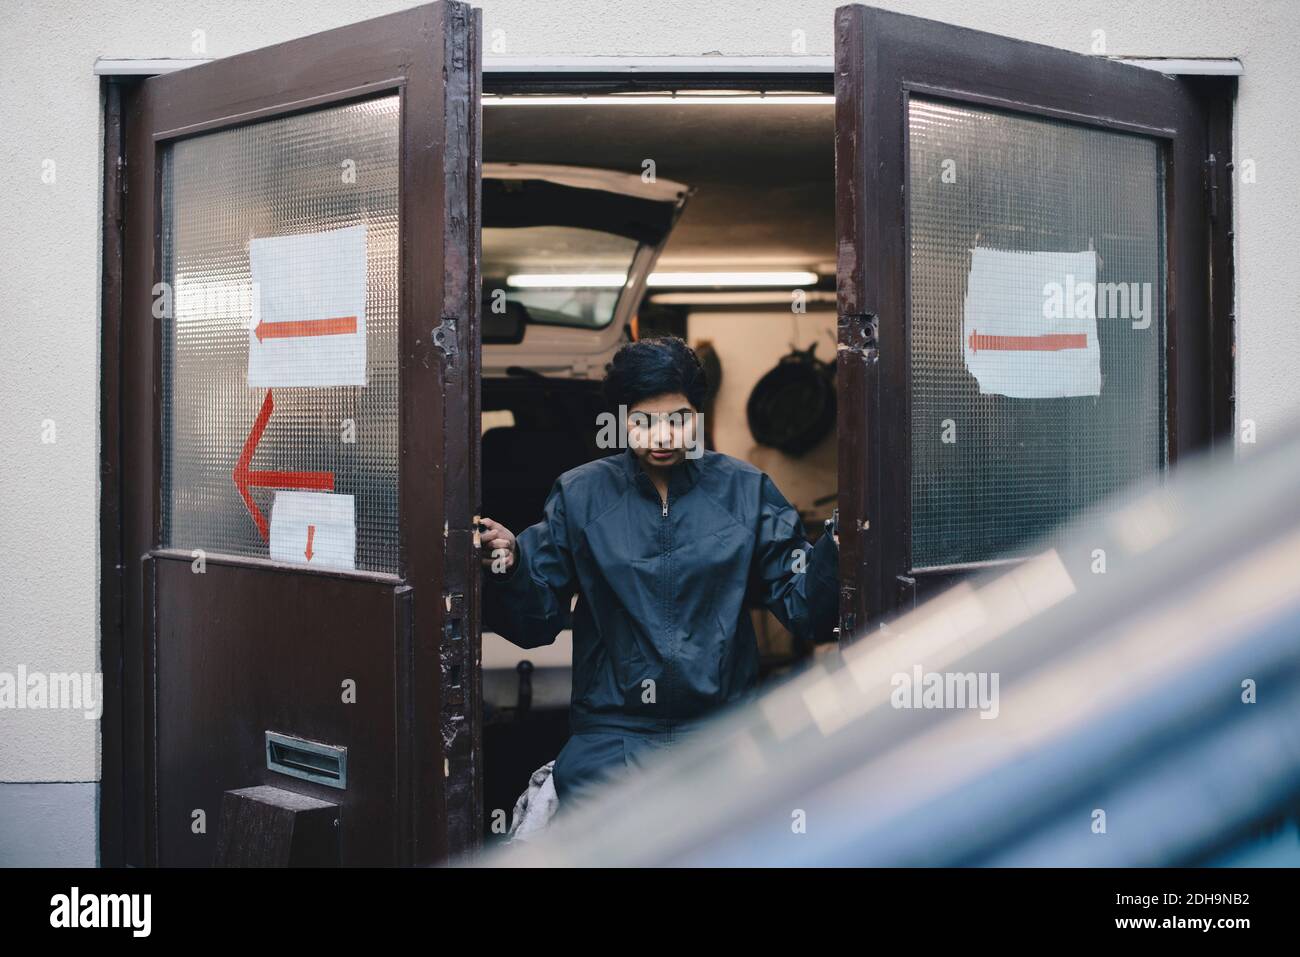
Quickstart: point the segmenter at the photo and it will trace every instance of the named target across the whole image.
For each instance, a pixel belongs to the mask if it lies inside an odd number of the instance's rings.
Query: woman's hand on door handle
[[[484,567],[497,574],[507,574],[516,563],[518,551],[516,537],[508,528],[489,518],[481,517],[480,522],[482,528],[480,539],[485,553],[481,560]]]

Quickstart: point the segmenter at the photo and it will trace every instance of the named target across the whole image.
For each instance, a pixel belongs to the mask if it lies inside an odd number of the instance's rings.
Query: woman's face
[[[634,453],[644,464],[658,468],[669,468],[686,459],[688,450],[698,448],[699,441],[697,415],[686,396],[679,393],[669,393],[640,401],[629,408],[627,425],[628,443]]]

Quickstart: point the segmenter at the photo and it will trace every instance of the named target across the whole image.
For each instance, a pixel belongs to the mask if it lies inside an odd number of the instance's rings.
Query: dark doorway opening
[[[805,533],[815,541],[836,506],[836,436],[833,420],[794,454],[760,443],[751,430],[746,407],[757,383],[796,349],[832,363],[836,352],[833,141],[834,107],[829,74],[788,76],[518,77],[485,80],[483,157],[485,187],[511,163],[533,171],[527,175],[630,177],[582,184],[594,189],[638,191],[673,183],[683,201],[665,234],[648,238],[653,258],[646,262],[615,241],[578,244],[535,230],[532,245],[519,242],[520,216],[492,208],[510,202],[511,189],[485,188],[483,261],[482,512],[517,532],[542,518],[542,506],[555,478],[578,464],[612,453],[596,443],[603,363],[629,339],[669,334],[683,337],[700,353],[716,382],[705,410],[708,447],[750,462],[768,473],[804,519]],[[499,841],[531,773],[555,757],[568,737],[571,639],[565,630],[551,646],[524,650],[485,630],[483,652],[485,842]],[[753,609],[763,681],[779,678],[817,651],[796,642],[768,611]],[[564,293],[544,301],[511,283],[541,270],[582,273]],[[595,284],[626,268],[630,280],[618,307]],[[523,331],[491,305],[503,298],[528,312]],[[491,227],[514,219],[516,233]],[[775,273],[804,273],[789,283]],[[569,206],[569,222],[583,217]]]

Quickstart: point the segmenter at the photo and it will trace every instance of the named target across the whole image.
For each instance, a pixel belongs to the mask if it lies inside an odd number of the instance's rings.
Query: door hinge
[[[466,605],[464,593],[459,592],[443,593],[446,613],[443,624],[443,637],[439,651],[442,709],[440,725],[444,754],[449,757],[464,756],[466,749],[472,747],[467,732],[471,729],[466,717],[473,705],[472,694],[474,675],[471,669],[472,655],[466,637]]]
[[[1211,220],[1216,220],[1218,213],[1218,199],[1219,191],[1217,165],[1217,159],[1215,154],[1211,153],[1205,161],[1204,166],[1204,183],[1208,198],[1208,212]]]
[[[876,314],[867,313],[863,314],[842,315],[838,317],[839,332],[839,351],[847,351],[856,355],[874,355],[878,348],[879,318]]]
[[[433,330],[432,339],[434,346],[441,351],[446,359],[454,360],[458,353],[457,342],[457,319],[449,317],[444,317],[438,326]]]
[[[834,630],[837,642],[844,645],[851,643],[853,639],[856,626],[856,616],[852,611],[841,615],[838,626]]]
[[[118,156],[116,160],[117,198],[116,208],[113,212],[115,225],[120,227],[123,223],[125,218],[125,210],[128,190],[127,175],[127,164],[124,156]]]
[[[896,577],[897,589],[897,603],[899,610],[910,611],[916,607],[916,578],[901,575]]]
[[[856,587],[842,583],[840,590],[840,613],[837,627],[833,629],[838,643],[844,645],[851,643],[855,636],[856,622],[856,615],[853,609],[856,596]]]

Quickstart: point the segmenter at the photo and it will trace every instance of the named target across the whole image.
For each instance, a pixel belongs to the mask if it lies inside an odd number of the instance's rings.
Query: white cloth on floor
[[[552,760],[535,771],[530,777],[528,786],[516,801],[510,830],[506,842],[526,841],[545,829],[558,809],[559,802],[552,775],[555,762]]]

